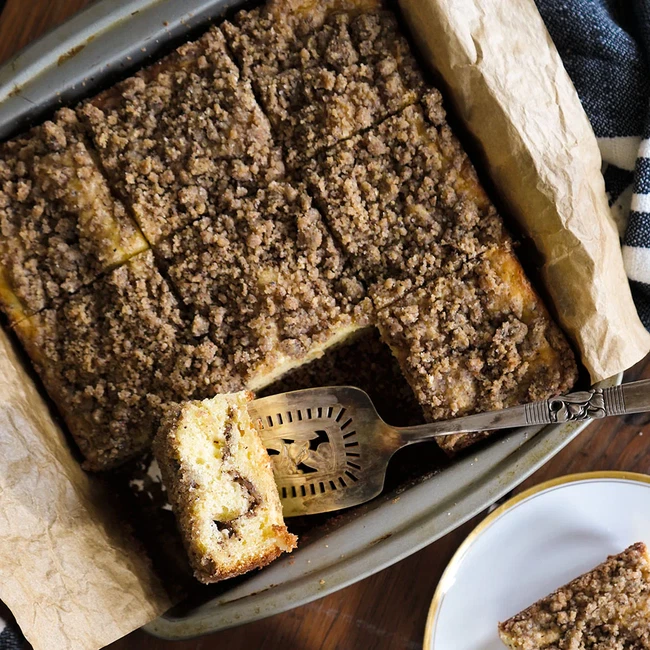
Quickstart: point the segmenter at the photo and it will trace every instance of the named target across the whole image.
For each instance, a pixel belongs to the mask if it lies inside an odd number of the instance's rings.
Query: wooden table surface
[[[438,580],[448,561],[464,538],[483,517],[484,512],[451,534],[390,568],[341,591],[302,607],[265,620],[191,641],[175,643],[160,641],[138,631],[109,646],[111,650],[207,650],[211,648],[226,648],[230,650],[349,650],[416,650],[421,647],[428,608]],[[597,470],[627,470],[650,474],[650,455],[646,452],[650,433],[650,413],[595,422],[550,462],[519,487],[518,492],[544,480],[570,473]],[[8,0],[0,18],[0,63],[24,46],[86,5],[86,0]],[[626,374],[626,381],[650,376],[650,356]]]

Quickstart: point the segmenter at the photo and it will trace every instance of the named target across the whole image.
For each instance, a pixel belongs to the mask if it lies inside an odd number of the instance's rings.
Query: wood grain
[[[438,580],[448,561],[460,543],[482,517],[483,513],[451,534],[394,566],[341,591],[310,604],[265,620],[191,641],[175,643],[160,641],[138,631],[111,645],[110,650],[207,650],[213,648],[227,648],[231,650],[330,650],[335,648],[341,650],[417,650],[421,647],[427,611]],[[609,420],[593,424],[551,461],[519,487],[519,491],[545,480],[569,473],[607,469],[625,470],[650,473],[650,455],[647,450],[650,439],[650,413]],[[5,61],[19,49],[88,4],[85,0],[9,0],[0,17],[0,62]],[[626,373],[626,381],[650,376],[650,357]]]

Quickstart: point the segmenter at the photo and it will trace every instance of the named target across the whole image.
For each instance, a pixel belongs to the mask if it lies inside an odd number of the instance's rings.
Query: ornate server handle
[[[490,430],[523,426],[571,422],[603,417],[650,411],[650,379],[604,389],[594,389],[577,392],[519,406],[419,426],[399,429],[403,444],[408,444],[428,438],[457,433]]]

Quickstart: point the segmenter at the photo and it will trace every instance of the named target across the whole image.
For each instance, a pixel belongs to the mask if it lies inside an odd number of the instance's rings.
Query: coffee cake
[[[448,419],[479,412],[499,409],[549,397],[568,390],[576,381],[576,365],[570,348],[526,278],[517,260],[509,249],[493,250],[466,264],[458,274],[437,278],[378,313],[378,323],[383,339],[391,348],[429,421]],[[446,452],[455,452],[487,434],[455,434],[435,439]]]
[[[147,248],[147,244],[119,201],[114,199],[106,182],[89,151],[73,111],[62,108],[53,119],[25,134],[0,146],[0,304],[11,321],[17,321],[38,311],[89,283],[102,272],[124,262],[133,255]]]
[[[272,0],[267,6],[244,12],[92,99],[0,148],[0,305],[8,313],[92,469],[111,467],[146,449],[157,421],[170,403],[265,386],[377,323],[430,420],[551,396],[572,385],[576,368],[569,348],[523,276],[497,212],[483,190],[470,161],[449,128],[439,92],[426,86],[395,18],[378,0]],[[452,451],[476,439],[467,435],[445,439],[442,446]]]
[[[310,186],[329,226],[360,277],[370,285],[370,292],[379,309],[432,277],[457,272],[464,262],[495,246],[505,246],[509,241],[494,207],[488,199],[467,156],[447,125],[439,92],[430,90],[420,105],[412,105],[363,134],[345,141],[327,151],[312,164],[308,176]]]
[[[423,89],[422,77],[406,40],[400,32],[394,14],[381,8],[381,3],[364,0],[352,3],[336,0],[322,3],[304,2],[273,2],[249,12],[239,12],[232,22],[222,25],[233,52],[246,77],[251,80],[278,139],[284,146],[285,160],[292,169],[301,165],[318,151],[373,125],[392,113],[417,100]]]
[[[229,351],[231,364],[244,377],[246,385],[252,389],[260,388],[292,367],[322,354],[323,349],[344,339],[354,331],[370,323],[369,306],[363,286],[347,271],[345,259],[338,251],[304,189],[290,184],[274,182],[252,196],[224,196],[225,212],[216,218],[205,217],[160,243],[157,249],[171,282],[185,304],[192,308],[192,330],[197,335],[207,334],[218,346]]]
[[[187,43],[166,58],[101,94],[78,110],[90,129],[103,166],[117,189],[130,206],[150,244],[196,219],[219,212],[219,199],[228,190],[242,192],[283,176],[284,168],[279,149],[274,145],[268,121],[257,104],[249,82],[241,79],[237,68],[228,55],[222,34],[217,28],[213,28],[196,42]]]
[[[645,544],[639,542],[617,555],[611,556],[604,562],[591,571],[577,578],[503,623],[499,623],[499,635],[506,646],[515,650],[540,650],[560,648],[575,650],[597,649],[602,650],[640,650],[650,648],[650,561]]]
[[[297,538],[288,532],[283,520],[280,499],[273,475],[269,457],[248,415],[247,404],[254,396],[246,391],[229,395],[220,395],[209,400],[188,402],[169,410],[155,439],[153,448],[196,578],[205,583],[216,582],[267,565],[283,552],[290,552],[296,545]]]

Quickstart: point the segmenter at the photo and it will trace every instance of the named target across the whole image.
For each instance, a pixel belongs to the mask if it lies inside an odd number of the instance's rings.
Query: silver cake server
[[[650,380],[643,380],[609,388],[581,391],[519,406],[421,425],[401,428],[390,426],[379,417],[369,396],[360,389],[347,386],[306,389],[270,396],[252,401],[247,408],[271,457],[284,512],[287,517],[332,511],[357,505],[372,499],[382,491],[388,463],[393,454],[402,447],[448,434],[502,429],[524,426],[559,423],[650,411]]]

